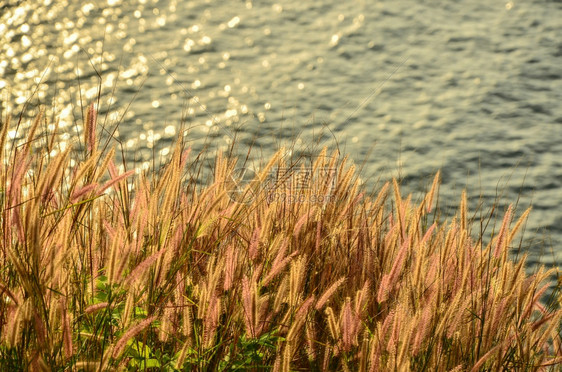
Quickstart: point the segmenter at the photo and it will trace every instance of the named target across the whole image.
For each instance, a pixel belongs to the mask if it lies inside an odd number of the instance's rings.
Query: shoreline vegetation
[[[373,196],[364,191],[353,166],[335,154],[320,151],[309,168],[289,162],[280,149],[248,184],[232,182],[237,163],[219,152],[214,165],[214,182],[202,187],[186,171],[201,166],[179,138],[168,163],[157,173],[122,171],[114,163],[115,151],[98,145],[96,110],[89,106],[79,160],[71,165],[72,145],[61,151],[54,132],[37,140],[36,131],[44,117],[37,115],[22,146],[8,143],[8,123],[3,123],[0,140],[3,160],[0,171],[1,246],[0,255],[0,365],[2,370],[73,370],[96,371],[118,370],[209,371],[257,370],[378,371],[536,371],[556,369],[562,361],[561,318],[559,285],[546,297],[554,271],[541,268],[531,275],[525,272],[525,256],[514,262],[509,253],[531,210],[524,211],[517,220],[511,205],[490,232],[474,231],[463,192],[456,217],[446,222],[438,221],[433,210],[438,196],[439,172],[425,197],[418,203],[401,195],[397,180],[388,181]]]

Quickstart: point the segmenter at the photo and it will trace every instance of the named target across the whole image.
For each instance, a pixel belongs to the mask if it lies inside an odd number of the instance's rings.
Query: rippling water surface
[[[188,128],[186,136],[197,150],[205,144],[225,148],[234,135],[242,147],[253,144],[259,154],[268,155],[281,144],[295,142],[302,150],[312,143],[335,146],[334,141],[358,163],[366,160],[363,176],[369,184],[400,175],[408,192],[422,191],[437,168],[443,170],[442,204],[453,209],[462,189],[466,187],[475,207],[481,194],[486,208],[501,194],[503,202],[518,201],[520,212],[531,202],[535,208],[526,230],[535,254],[548,247],[541,261],[555,264],[562,255],[562,5],[561,1],[531,0],[523,2],[474,0],[470,2],[389,0],[383,1],[181,1],[167,0],[47,1],[0,0],[0,94],[2,117],[19,115],[27,101],[32,112],[41,104],[60,117],[64,140],[71,140],[82,132],[80,102],[95,101],[101,87],[100,110],[109,129],[120,122],[116,135],[140,165],[156,153],[165,156],[181,128]],[[17,139],[25,135],[25,125],[9,135]]]

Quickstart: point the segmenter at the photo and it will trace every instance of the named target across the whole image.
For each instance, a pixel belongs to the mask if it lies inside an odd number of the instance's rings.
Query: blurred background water
[[[164,160],[181,128],[187,129],[186,138],[197,151],[207,145],[225,149],[235,134],[240,149],[252,145],[259,156],[267,156],[282,144],[295,143],[302,153],[313,144],[338,147],[359,164],[365,161],[362,176],[369,187],[392,177],[400,177],[406,192],[418,193],[426,188],[436,170],[442,169],[441,206],[445,211],[455,211],[462,188],[467,189],[472,207],[482,203],[485,211],[501,196],[500,209],[510,202],[518,202],[518,215],[531,203],[534,209],[527,227],[525,246],[532,247],[532,261],[558,265],[562,252],[562,2],[550,0],[506,1],[475,0],[468,2],[399,0],[365,1],[324,0],[320,1],[102,0],[85,1],[53,0],[0,0],[0,112],[3,122],[9,114],[17,118],[27,104],[26,116],[45,106],[48,117],[59,116],[63,142],[78,138],[83,131],[81,105],[96,100],[101,85],[100,117],[109,130],[120,124],[115,134],[133,161],[146,168],[154,154]],[[25,137],[26,115],[19,129],[13,128],[8,134],[15,140]]]

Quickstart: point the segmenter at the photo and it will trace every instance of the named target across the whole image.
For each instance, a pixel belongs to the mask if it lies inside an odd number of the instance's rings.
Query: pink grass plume
[[[96,131],[95,129],[97,121],[97,112],[94,106],[94,104],[92,101],[88,109],[85,130],[85,140],[88,151],[92,153],[96,147]]]

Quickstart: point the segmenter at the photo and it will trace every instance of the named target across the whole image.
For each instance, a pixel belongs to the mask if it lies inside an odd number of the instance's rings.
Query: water
[[[315,141],[320,145],[338,146],[359,163],[366,159],[363,176],[368,185],[399,175],[407,192],[422,191],[438,168],[443,171],[442,204],[448,211],[455,207],[462,188],[468,188],[472,206],[477,205],[481,194],[485,209],[501,194],[500,206],[517,201],[520,213],[532,202],[534,209],[527,227],[527,245],[532,245],[535,263],[543,248],[542,262],[557,264],[562,256],[562,10],[560,1],[533,0],[517,2],[475,0],[470,2],[422,1],[202,1],[147,0],[131,1],[32,1],[0,0],[0,94],[2,116],[19,114],[28,100],[31,113],[41,104],[61,117],[62,141],[72,140],[82,132],[80,102],[96,100],[101,75],[100,113],[109,129],[118,122],[117,138],[142,166],[154,154],[165,156],[181,128],[189,128],[186,137],[197,151],[205,144],[218,148],[227,146],[234,134],[242,148],[254,142],[257,154],[266,156],[281,144],[294,142],[303,149]],[[9,134],[17,139],[25,135],[25,126]]]

